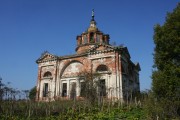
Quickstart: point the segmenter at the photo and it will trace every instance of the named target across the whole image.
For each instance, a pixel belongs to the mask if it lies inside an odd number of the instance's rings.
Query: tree
[[[30,100],[35,100],[36,94],[36,86],[35,86],[30,90],[29,95]]]
[[[100,105],[101,105],[103,101],[103,97],[104,97],[106,93],[105,92],[106,88],[105,83],[103,85],[101,79],[101,74],[96,72],[94,73],[88,71],[84,71],[80,73],[79,72],[79,76],[81,76],[84,80],[85,81],[81,82],[81,89],[80,96],[85,98],[86,102],[87,101],[91,104],[99,103],[97,104]]]
[[[180,3],[179,3],[172,13],[168,13],[164,25],[156,25],[154,29],[154,41],[155,45],[154,54],[154,68],[155,68],[152,74],[152,88],[153,94],[157,102],[161,103],[162,110],[162,114],[167,117],[171,117],[179,115],[178,114],[178,109],[180,109],[180,57]]]

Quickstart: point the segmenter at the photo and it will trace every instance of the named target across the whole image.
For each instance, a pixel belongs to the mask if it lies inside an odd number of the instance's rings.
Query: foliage
[[[152,103],[153,104],[157,106],[158,106],[158,111],[151,111],[156,113],[157,114],[161,112],[162,115],[158,115],[163,117],[165,116],[169,118],[174,118],[172,117],[178,116],[178,109],[180,109],[180,3],[179,3],[172,13],[168,13],[166,18],[166,22],[162,26],[158,25],[155,26],[154,31],[154,41],[155,45],[154,54],[154,66],[155,70],[153,71],[152,78],[153,79],[152,86],[153,97],[150,99]]]
[[[81,97],[85,97],[84,98],[89,104],[93,104],[97,103],[98,100],[98,105],[102,104],[103,95],[100,93],[104,90],[100,89],[102,88],[102,84],[100,84],[101,74],[97,73],[87,72],[89,71],[85,71],[81,73],[80,72],[80,76],[83,76],[84,80],[83,84],[84,82],[83,86],[82,83],[81,82],[82,87],[81,85],[82,92],[81,90]],[[105,86],[103,86],[104,88],[105,91]]]
[[[29,93],[29,97],[31,100],[35,100],[36,94],[36,86],[34,86],[30,91]]]
[[[42,102],[22,101],[4,101],[2,104],[2,112],[0,113],[0,117],[2,120],[5,119],[10,119],[17,120],[22,119],[20,120],[29,119],[37,119],[56,120],[54,119],[63,120],[65,119],[70,120],[77,120],[81,119],[94,120],[96,119],[101,120],[107,120],[122,119],[137,120],[146,119],[146,114],[144,110],[141,107],[137,106],[124,106],[120,108],[119,108],[115,105],[116,106],[112,106],[110,110],[108,110],[108,104],[105,104],[105,109],[101,110],[98,106],[94,105],[88,105],[88,106],[82,103],[86,101],[77,101],[75,105],[74,106],[74,101],[62,101],[46,102]]]

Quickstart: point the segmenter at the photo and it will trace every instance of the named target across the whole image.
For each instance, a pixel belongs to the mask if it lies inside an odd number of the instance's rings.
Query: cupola
[[[87,51],[92,45],[105,45],[103,44],[109,45],[109,39],[110,39],[108,34],[105,34],[103,33],[97,28],[95,19],[94,10],[92,10],[92,17],[91,19],[89,28],[84,32],[80,35],[77,36],[76,41],[77,39],[77,43],[76,52],[79,53],[83,53]]]

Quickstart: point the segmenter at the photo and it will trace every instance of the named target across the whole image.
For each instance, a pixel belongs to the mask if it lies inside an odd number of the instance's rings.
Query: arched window
[[[90,43],[94,43],[95,42],[94,37],[94,33],[90,33]]]
[[[96,70],[98,72],[103,72],[108,71],[108,69],[106,65],[99,65]]]
[[[50,73],[49,71],[45,73],[43,77],[52,77],[51,71]]]

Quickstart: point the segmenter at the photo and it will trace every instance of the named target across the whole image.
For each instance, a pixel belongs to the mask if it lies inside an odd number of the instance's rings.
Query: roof
[[[127,47],[121,46],[115,46],[104,44],[94,44],[94,46],[84,53],[79,54],[75,54],[69,55],[59,56],[51,54],[47,51],[43,52],[40,57],[40,58],[37,59],[36,62],[37,63],[45,62],[50,61],[65,59],[73,58],[77,57],[86,56],[89,54],[95,54],[101,52],[101,53],[104,52],[116,51],[122,51],[122,53],[124,52],[127,56],[128,54],[128,56],[130,60],[130,55],[128,50]],[[106,48],[107,49],[101,50],[96,50],[101,46],[102,46]]]
[[[46,51],[42,53],[40,57],[40,59],[39,57],[36,61],[36,63],[46,62],[49,61],[53,61],[62,59],[66,59],[78,57],[85,56],[87,55],[87,53],[81,54],[65,55],[66,56],[57,56],[49,53],[49,52]]]

